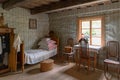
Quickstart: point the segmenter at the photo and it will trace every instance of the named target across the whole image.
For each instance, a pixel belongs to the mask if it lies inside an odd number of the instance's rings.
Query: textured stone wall
[[[9,27],[15,28],[15,33],[20,35],[21,39],[24,41],[25,45],[25,49],[29,49],[33,47],[38,39],[44,36],[48,33],[49,29],[49,22],[48,15],[46,14],[41,14],[31,15],[29,10],[21,8],[14,8],[7,11],[7,10],[2,9],[1,4],[0,7],[0,13],[3,13],[5,21],[5,24],[8,24],[8,28]],[[29,29],[29,20],[30,18],[37,19],[37,29]]]
[[[71,37],[74,38],[75,43],[76,42],[77,34],[77,26],[78,26],[77,22],[78,18],[83,17],[95,16],[99,16],[103,15],[105,18],[105,36],[104,34],[106,42],[109,40],[116,40],[120,41],[119,34],[120,36],[120,30],[119,32],[120,28],[120,2],[116,3],[115,3],[107,5],[102,5],[95,7],[91,7],[83,9],[77,9],[67,10],[51,13],[49,14],[50,30],[51,30],[55,31],[58,36],[59,36],[60,40],[60,51],[62,54],[63,48],[66,43],[67,38]],[[103,64],[103,60],[105,57],[105,53],[103,50],[99,55],[99,62]]]

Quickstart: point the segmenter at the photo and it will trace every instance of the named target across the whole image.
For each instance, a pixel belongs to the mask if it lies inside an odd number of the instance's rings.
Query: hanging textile
[[[18,53],[20,50],[20,45],[22,42],[19,35],[17,35],[19,34],[15,35],[14,43],[14,47],[17,51]]]
[[[4,53],[3,64],[7,66],[8,64],[8,53],[6,53],[8,52]]]

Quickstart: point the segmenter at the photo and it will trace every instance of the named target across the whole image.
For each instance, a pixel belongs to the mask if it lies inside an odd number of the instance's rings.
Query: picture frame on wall
[[[37,29],[37,19],[29,19],[29,29]]]

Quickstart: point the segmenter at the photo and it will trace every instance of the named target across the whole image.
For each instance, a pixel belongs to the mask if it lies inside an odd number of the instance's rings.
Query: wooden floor
[[[70,63],[68,64],[67,62],[67,64],[61,61],[55,61],[54,68],[52,70],[45,72],[41,72],[40,70],[40,66],[39,64],[33,65],[26,65],[25,71],[22,73],[21,71],[15,72],[11,72],[0,75],[0,80],[106,80],[105,78],[102,70],[96,70],[95,72],[91,70],[89,73],[87,72],[85,68],[81,68],[79,71],[75,65],[75,63]],[[112,80],[117,80],[116,78],[112,76],[111,79]]]

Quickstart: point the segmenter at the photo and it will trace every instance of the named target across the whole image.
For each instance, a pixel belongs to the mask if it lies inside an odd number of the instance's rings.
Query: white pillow
[[[46,45],[48,43],[46,42],[50,40],[50,38],[44,38],[37,44],[40,45],[44,45],[45,44]]]
[[[39,46],[39,49],[49,50],[48,46]]]
[[[47,42],[51,39],[49,38],[43,38],[38,44],[40,49],[42,49],[49,50],[48,43]]]

